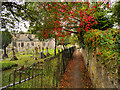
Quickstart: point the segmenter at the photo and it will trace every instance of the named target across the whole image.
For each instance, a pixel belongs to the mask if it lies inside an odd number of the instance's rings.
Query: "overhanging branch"
[[[78,34],[78,32],[72,31],[65,29],[62,30],[72,33],[77,34]]]

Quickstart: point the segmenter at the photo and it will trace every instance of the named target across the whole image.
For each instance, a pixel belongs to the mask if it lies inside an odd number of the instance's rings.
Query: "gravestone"
[[[41,51],[41,47],[39,45],[39,53],[38,53],[39,55]]]
[[[44,53],[44,48],[42,48],[42,52],[40,52],[40,58],[46,58],[46,55]]]
[[[37,46],[36,48],[35,46],[35,55],[34,59],[37,60],[38,50]]]
[[[38,49],[39,48],[35,47],[35,54],[38,55]]]
[[[48,51],[48,47],[46,47],[47,51],[47,56],[46,54],[47,57],[51,55],[50,54]]]
[[[12,47],[12,56],[11,61],[15,60],[19,60],[18,59],[15,55],[14,47]]]
[[[43,46],[42,49],[43,54],[45,52]]]
[[[2,53],[3,55],[3,51],[2,49]]]

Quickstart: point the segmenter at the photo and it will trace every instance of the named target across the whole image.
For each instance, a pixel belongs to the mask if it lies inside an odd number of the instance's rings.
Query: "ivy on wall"
[[[95,55],[100,59],[96,60],[101,63],[106,67],[112,72],[114,73],[118,71],[117,69],[118,69],[117,67],[120,60],[119,55],[118,57],[119,53],[118,55],[119,51],[118,47],[119,45],[119,35],[120,37],[119,32],[120,34],[119,29],[108,29],[104,31],[96,29],[95,30],[91,30],[87,32],[84,36],[85,47],[86,46],[87,46],[89,51],[93,51]]]

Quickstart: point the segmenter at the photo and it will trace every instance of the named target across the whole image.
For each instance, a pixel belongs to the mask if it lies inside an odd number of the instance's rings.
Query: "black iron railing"
[[[58,87],[59,81],[60,83],[61,78],[65,71],[65,69],[68,64],[69,60],[71,60],[73,52],[74,52],[75,48],[76,47],[70,47],[72,48],[62,50],[62,52],[59,52],[56,56],[48,58],[43,61],[35,63],[34,62],[31,66],[22,68],[18,70],[13,70],[15,71],[10,74],[9,75],[9,81],[8,79],[9,85],[3,87],[0,89],[7,88],[47,88]]]

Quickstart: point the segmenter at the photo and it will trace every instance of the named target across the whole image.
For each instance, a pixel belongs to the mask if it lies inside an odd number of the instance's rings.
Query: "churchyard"
[[[34,50],[28,49],[26,51],[22,52],[15,53],[15,57],[16,56],[18,60],[12,60],[13,54],[12,56],[13,52],[12,49],[8,55],[9,58],[6,58],[1,61],[0,62],[2,65],[2,86],[8,85],[9,74],[15,70],[16,69],[18,69],[22,67],[23,65],[24,67],[25,68],[33,64],[34,63],[40,62],[44,62],[44,60],[45,58],[49,58],[54,56],[54,49],[48,49],[48,52],[47,49],[42,50],[38,50],[35,48]],[[46,57],[42,57],[41,58],[40,52],[43,52]],[[72,45],[68,44],[70,45],[67,45],[67,49],[68,48]],[[58,49],[56,49],[56,53],[58,54]],[[60,52],[62,49],[59,48]],[[49,53],[49,56],[46,55]]]
[[[18,88],[79,88],[113,88],[117,89],[120,84],[120,50],[119,45],[120,47],[120,39],[119,41],[120,33],[120,14],[119,10],[120,6],[120,1],[110,0],[94,0],[97,2],[93,2],[90,0],[75,0],[75,2],[67,2],[63,0],[60,2],[24,2],[20,4],[19,2],[2,2],[1,5],[2,9],[1,14],[1,23],[2,29],[0,32],[0,50],[3,49],[2,53],[0,52],[0,59],[2,79],[0,83],[0,89],[13,88],[13,89]],[[23,30],[21,23],[25,27],[27,31]]]

